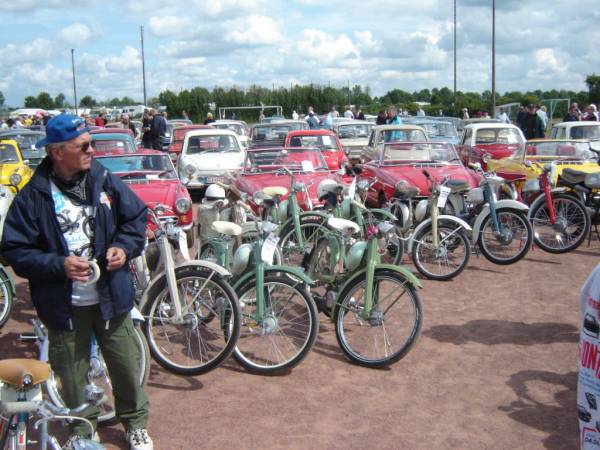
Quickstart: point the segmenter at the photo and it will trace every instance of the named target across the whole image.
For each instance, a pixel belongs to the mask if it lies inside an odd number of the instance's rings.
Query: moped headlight
[[[296,192],[301,192],[304,188],[304,183],[300,182],[295,182],[293,186],[293,190]]]
[[[252,244],[243,244],[239,246],[234,255],[231,268],[232,268],[232,273],[236,275],[240,275],[246,268],[249,262],[252,249]]]
[[[179,199],[178,199],[175,204],[175,208],[178,213],[181,214],[186,214],[191,208],[191,201],[184,197]]]
[[[595,189],[600,188],[600,172],[596,172],[594,173],[590,173],[586,175],[585,180],[585,185],[590,188]]]
[[[260,205],[264,203],[265,195],[263,191],[258,191],[253,194],[253,200],[256,205]]]
[[[14,173],[10,175],[9,180],[10,184],[14,186],[18,186],[20,183],[22,179],[21,175],[17,173]]]
[[[187,164],[185,167],[185,171],[190,177],[196,171],[196,167],[192,164]]]
[[[364,191],[368,189],[369,187],[369,181],[367,180],[361,180],[359,181],[358,181],[356,186],[359,191]]]
[[[428,204],[428,200],[424,199],[419,201],[415,209],[415,218],[418,222],[422,221],[425,217],[427,213]]]

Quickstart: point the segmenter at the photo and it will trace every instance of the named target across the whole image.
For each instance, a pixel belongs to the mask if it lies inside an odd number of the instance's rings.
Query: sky
[[[341,86],[360,84],[369,87],[373,95],[381,95],[395,87],[411,92],[427,88],[453,87],[453,0],[169,0],[104,0],[100,2],[77,0],[18,0],[0,5],[0,88],[10,106],[22,106],[24,97],[45,91],[54,96],[61,92],[73,103],[71,52],[74,48],[78,98],[88,95],[100,99],[128,96],[138,101],[143,100],[140,26],[144,26],[147,98],[167,89],[177,92],[197,86],[205,88],[258,85],[269,87],[314,83]],[[585,90],[585,76],[600,71],[597,48],[600,37],[600,0],[496,0],[496,92],[556,89]],[[457,88],[462,91],[491,91],[492,0],[457,0]]]

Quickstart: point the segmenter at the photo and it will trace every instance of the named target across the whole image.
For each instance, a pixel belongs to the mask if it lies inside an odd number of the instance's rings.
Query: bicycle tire
[[[579,247],[589,234],[591,225],[591,220],[584,204],[578,199],[570,195],[564,194],[552,194],[552,200],[559,226],[550,224],[548,208],[545,201],[537,204],[531,212],[530,219],[533,229],[534,242],[538,247],[547,252],[557,254],[569,252]],[[572,211],[569,215],[568,208]],[[564,246],[563,242],[568,242]]]
[[[383,269],[376,269],[374,275],[374,285],[379,287],[379,280],[392,280],[393,284],[398,284],[402,285],[402,291],[384,312],[375,314],[366,321],[360,318],[361,303],[357,304],[354,294],[366,284],[366,277],[362,276],[357,278],[350,283],[339,296],[334,318],[337,341],[345,355],[353,362],[362,366],[374,368],[386,367],[405,357],[415,344],[420,333],[422,322],[422,309],[421,302],[414,286],[401,274],[397,272]],[[377,334],[368,331],[381,328],[385,337],[381,340],[385,341],[384,348],[390,341],[385,322],[386,317],[392,308],[407,291],[411,306],[412,314],[401,314],[401,318],[411,316],[407,330],[406,335],[397,349],[389,353],[386,348],[382,355],[372,356],[367,355],[367,349],[374,350],[377,342]],[[361,335],[367,335],[363,346],[359,341]],[[350,311],[352,313],[347,324],[344,320]],[[388,316],[388,322],[390,318],[393,326],[394,319]],[[390,292],[399,293],[398,288]]]
[[[94,382],[103,388],[108,400],[101,405],[101,411],[98,417],[98,426],[109,426],[118,423],[119,419],[116,415],[114,407],[114,399],[112,395],[112,385],[105,362],[99,349],[99,356],[100,370],[99,375]],[[139,325],[135,324],[134,328],[136,341],[140,350],[140,385],[144,386],[149,378],[150,370],[150,351],[145,336]],[[58,381],[52,371],[49,378],[46,382],[46,389],[51,400],[56,406],[62,407],[66,406],[60,394],[60,389],[58,385]]]
[[[283,265],[294,267],[305,267],[306,265],[309,253],[322,235],[322,231],[328,231],[324,225],[325,221],[321,216],[308,216],[302,218],[303,223],[300,224],[301,232],[304,238],[308,243],[308,246],[304,249],[299,248],[296,244],[295,228],[293,222],[287,223],[279,233],[280,238],[278,246],[281,252],[281,259]]]
[[[252,316],[251,311],[257,300],[251,300],[256,288],[256,279],[251,279],[238,289],[239,296],[242,307],[242,321],[239,341],[233,353],[235,360],[248,371],[263,374],[274,374],[289,370],[301,362],[312,348],[316,340],[319,324],[317,308],[305,285],[285,275],[271,274],[265,276],[264,283],[265,289],[269,291],[269,286],[273,286],[271,293],[277,285],[291,287],[299,296],[300,304],[291,306],[306,309],[289,321],[297,324],[298,317],[306,314],[306,333],[299,328],[294,330],[293,336],[297,338],[300,342],[288,357],[278,345],[279,341],[293,344],[281,327],[281,321],[287,317],[292,308],[287,308],[291,301],[291,297],[286,300],[285,309],[278,310],[279,303],[270,299],[271,304],[267,306],[272,314],[261,324],[257,323]],[[265,342],[272,352],[275,348],[283,358],[278,361],[271,362],[260,351]],[[265,331],[269,325],[273,329]],[[261,329],[258,333],[254,329]],[[258,345],[253,345],[254,341]]]
[[[525,235],[521,239],[526,241],[518,246],[518,250],[514,255],[507,257],[502,257],[495,251],[494,244],[498,243],[499,241],[492,229],[491,214],[485,217],[481,224],[478,240],[479,247],[483,255],[490,261],[499,265],[507,265],[515,263],[522,259],[527,254],[531,247],[533,240],[533,231],[532,226],[525,213],[520,210],[512,208],[498,208],[496,214],[501,224],[503,216],[507,218],[512,216],[512,221],[516,218],[523,227],[525,231]],[[499,249],[506,247],[504,243],[500,243]],[[489,241],[485,238],[488,236],[491,238]]]
[[[440,241],[441,249],[435,249],[427,242],[431,242],[432,234],[432,226],[430,225],[420,230],[418,235],[414,236],[414,241],[412,251],[412,257],[414,265],[420,273],[429,279],[444,281],[450,280],[459,275],[464,269],[469,262],[471,250],[469,240],[465,235],[464,230],[457,225],[449,223],[445,224],[441,222],[438,225],[438,232]],[[438,265],[441,271],[441,265],[444,261],[448,262],[452,255],[455,255],[455,250],[461,247],[465,249],[463,255],[453,270],[451,270],[446,273],[436,273],[429,269],[425,263],[425,252],[430,251],[435,262],[442,260]],[[452,239],[452,242],[447,242],[448,239]],[[431,265],[435,268],[435,263]]]
[[[14,299],[11,287],[11,281],[9,277],[4,273],[0,272],[0,329],[8,320],[14,303]]]
[[[142,311],[145,318],[143,327],[152,356],[162,367],[176,374],[193,375],[205,373],[217,367],[231,355],[239,336],[240,322],[240,312],[237,297],[230,285],[217,274],[201,266],[184,266],[174,270],[180,296],[191,293],[193,302],[187,307],[193,307],[194,311],[185,313],[186,323],[177,324],[170,321],[173,311],[165,275],[152,285],[148,293],[148,300]],[[170,325],[178,331],[183,326],[183,337],[186,338],[185,327],[189,328],[188,345],[193,334],[199,345],[198,354],[194,356],[194,349],[184,344],[184,350],[191,354],[184,354],[183,359],[189,363],[174,361],[165,350],[164,342],[157,333],[161,325],[166,332],[165,324]],[[212,289],[203,291],[209,298],[199,298],[200,293],[194,291],[199,287]],[[208,355],[209,351],[216,348],[215,342],[223,341],[224,345]],[[182,292],[182,284],[191,281],[192,285],[187,284]],[[166,342],[170,344],[171,340],[167,335]],[[208,353],[205,362],[203,352]],[[196,362],[190,362],[197,359],[197,355],[201,359]]]

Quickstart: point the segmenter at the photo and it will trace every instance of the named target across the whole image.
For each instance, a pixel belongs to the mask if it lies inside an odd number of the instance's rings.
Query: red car
[[[329,169],[333,171],[339,170],[348,160],[344,152],[344,149],[336,134],[328,130],[321,129],[319,130],[302,130],[292,131],[287,134],[284,143],[284,147],[315,147],[320,149]]]
[[[99,155],[95,158],[108,169],[123,180],[149,208],[153,209],[160,219],[173,218],[177,226],[185,230],[188,241],[188,246],[192,246],[194,242],[192,201],[186,188],[179,179],[176,171],[167,153],[159,151],[142,149],[132,154]],[[153,236],[156,226],[149,219],[148,224],[149,236]]]
[[[525,143],[525,138],[521,130],[516,125],[501,123],[476,123],[465,126],[460,144],[457,148],[462,162],[466,165],[469,163],[480,163],[485,170],[486,167],[485,158],[498,159],[508,157],[516,153]]]
[[[200,129],[213,128],[213,127],[209,125],[194,124],[190,125],[176,126],[173,130],[173,134],[172,143],[169,145],[168,152],[172,160],[176,161],[182,150],[185,136],[188,131]]]
[[[91,135],[98,134],[107,134],[105,133],[112,134],[120,134],[118,133],[130,135],[132,138],[136,138],[135,137],[132,131],[128,128],[119,128],[113,127],[115,128],[101,128],[93,129],[89,132]]]
[[[423,172],[425,170],[433,177],[441,181],[446,175],[452,179],[467,181],[471,188],[478,187],[480,180],[480,176],[472,170],[465,168],[460,161],[452,144],[428,142],[429,143],[399,142],[395,143],[385,144],[379,155],[379,159],[370,161],[362,165],[362,173],[360,177],[375,181],[368,193],[367,204],[371,206],[381,207],[394,196],[396,184],[402,180],[411,184],[419,189],[418,197],[427,197],[431,194],[429,183]]]
[[[253,194],[268,186],[279,186],[287,188],[288,194],[282,198],[285,199],[289,195],[291,178],[288,174],[282,171],[284,167],[294,174],[294,182],[303,182],[308,192],[308,198],[306,193],[297,195],[299,203],[303,210],[309,210],[313,207],[321,204],[317,195],[317,188],[320,182],[326,179],[332,179],[339,183],[343,182],[342,178],[338,175],[329,171],[321,152],[315,148],[266,148],[264,149],[252,149],[248,150],[242,170],[234,181],[239,190],[246,193],[251,206],[258,212],[258,208],[253,202],[252,198]]]

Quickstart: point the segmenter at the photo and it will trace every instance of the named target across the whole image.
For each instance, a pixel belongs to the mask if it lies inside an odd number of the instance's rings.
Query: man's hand
[[[112,271],[116,270],[120,268],[124,265],[126,261],[126,257],[125,253],[122,248],[116,247],[112,247],[107,250],[106,258],[108,263],[107,268],[108,271]]]
[[[91,273],[91,270],[89,262],[86,258],[75,256],[77,255],[71,255],[66,257],[64,262],[65,272],[68,278],[74,281],[83,282],[87,282]]]

